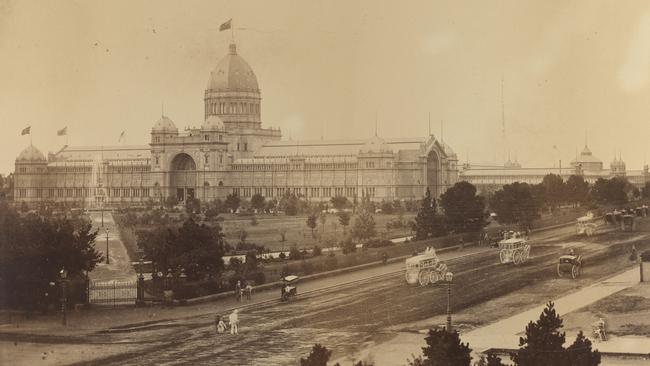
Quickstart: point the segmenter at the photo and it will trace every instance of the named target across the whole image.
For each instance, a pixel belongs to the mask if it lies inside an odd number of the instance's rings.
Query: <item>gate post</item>
[[[140,273],[138,277],[137,284],[137,291],[136,306],[143,306],[144,304],[144,277],[142,273]]]

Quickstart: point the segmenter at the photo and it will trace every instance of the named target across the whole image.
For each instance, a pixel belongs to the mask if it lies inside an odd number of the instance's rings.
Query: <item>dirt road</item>
[[[429,318],[444,313],[446,309],[446,287],[442,286],[424,288],[406,285],[402,272],[376,280],[342,287],[309,296],[302,296],[292,303],[267,305],[244,311],[240,316],[242,324],[239,335],[216,335],[211,315],[167,322],[156,328],[121,334],[100,334],[87,338],[90,344],[102,343],[111,347],[124,347],[124,352],[103,360],[100,364],[119,365],[183,365],[206,364],[233,365],[294,365],[299,357],[307,354],[314,343],[324,344],[338,355],[354,353],[367,342],[376,342],[383,337],[391,337],[392,333],[386,330],[411,322]],[[575,246],[591,265],[586,267],[582,281],[587,283],[601,277],[605,272],[617,270],[607,263],[614,258],[624,257],[629,245],[646,235],[640,234],[606,233],[592,238],[579,240],[567,233],[567,228],[546,234],[543,240],[538,238],[532,250],[530,263],[520,267],[499,264],[497,251],[476,254],[448,262],[451,271],[455,273],[452,301],[452,308],[459,310],[520,289],[535,282],[555,277],[554,265],[559,254],[565,252],[567,246]],[[521,306],[525,306],[525,299],[521,299]]]

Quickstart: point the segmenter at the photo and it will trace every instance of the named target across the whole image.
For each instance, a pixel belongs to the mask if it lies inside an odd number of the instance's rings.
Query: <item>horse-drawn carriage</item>
[[[563,277],[569,275],[574,279],[580,275],[582,267],[582,257],[578,255],[572,254],[567,254],[569,255],[564,255],[559,258],[559,262],[557,265],[557,273],[559,277]]]
[[[297,296],[297,288],[296,284],[300,277],[294,275],[290,275],[282,278],[281,297],[281,301],[288,301]]]
[[[525,238],[519,237],[513,237],[499,242],[499,247],[500,251],[499,256],[502,264],[510,263],[514,263],[516,265],[523,264],[528,260],[530,252],[530,246]]]
[[[431,283],[435,283],[443,279],[448,270],[447,265],[439,260],[435,252],[434,248],[427,248],[422,254],[406,259],[405,263],[406,267],[405,277],[408,284],[414,284],[418,283],[422,286],[425,286]]]
[[[577,219],[576,227],[576,231],[578,235],[584,234],[588,236],[592,236],[592,235],[596,234],[598,226],[594,217],[590,211],[588,214]]]

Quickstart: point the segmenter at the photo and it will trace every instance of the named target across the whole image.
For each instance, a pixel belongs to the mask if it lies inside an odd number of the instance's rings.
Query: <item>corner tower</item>
[[[237,54],[236,46],[233,42],[229,48],[229,52],[217,65],[211,73],[204,95],[205,119],[215,115],[221,119],[227,129],[240,128],[257,129],[261,128],[260,108],[261,96],[256,76],[247,62]]]

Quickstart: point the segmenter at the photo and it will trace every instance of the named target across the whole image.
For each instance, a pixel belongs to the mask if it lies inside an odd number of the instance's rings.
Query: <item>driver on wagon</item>
[[[576,255],[575,250],[572,248],[570,248],[569,253],[569,255],[574,256]]]

